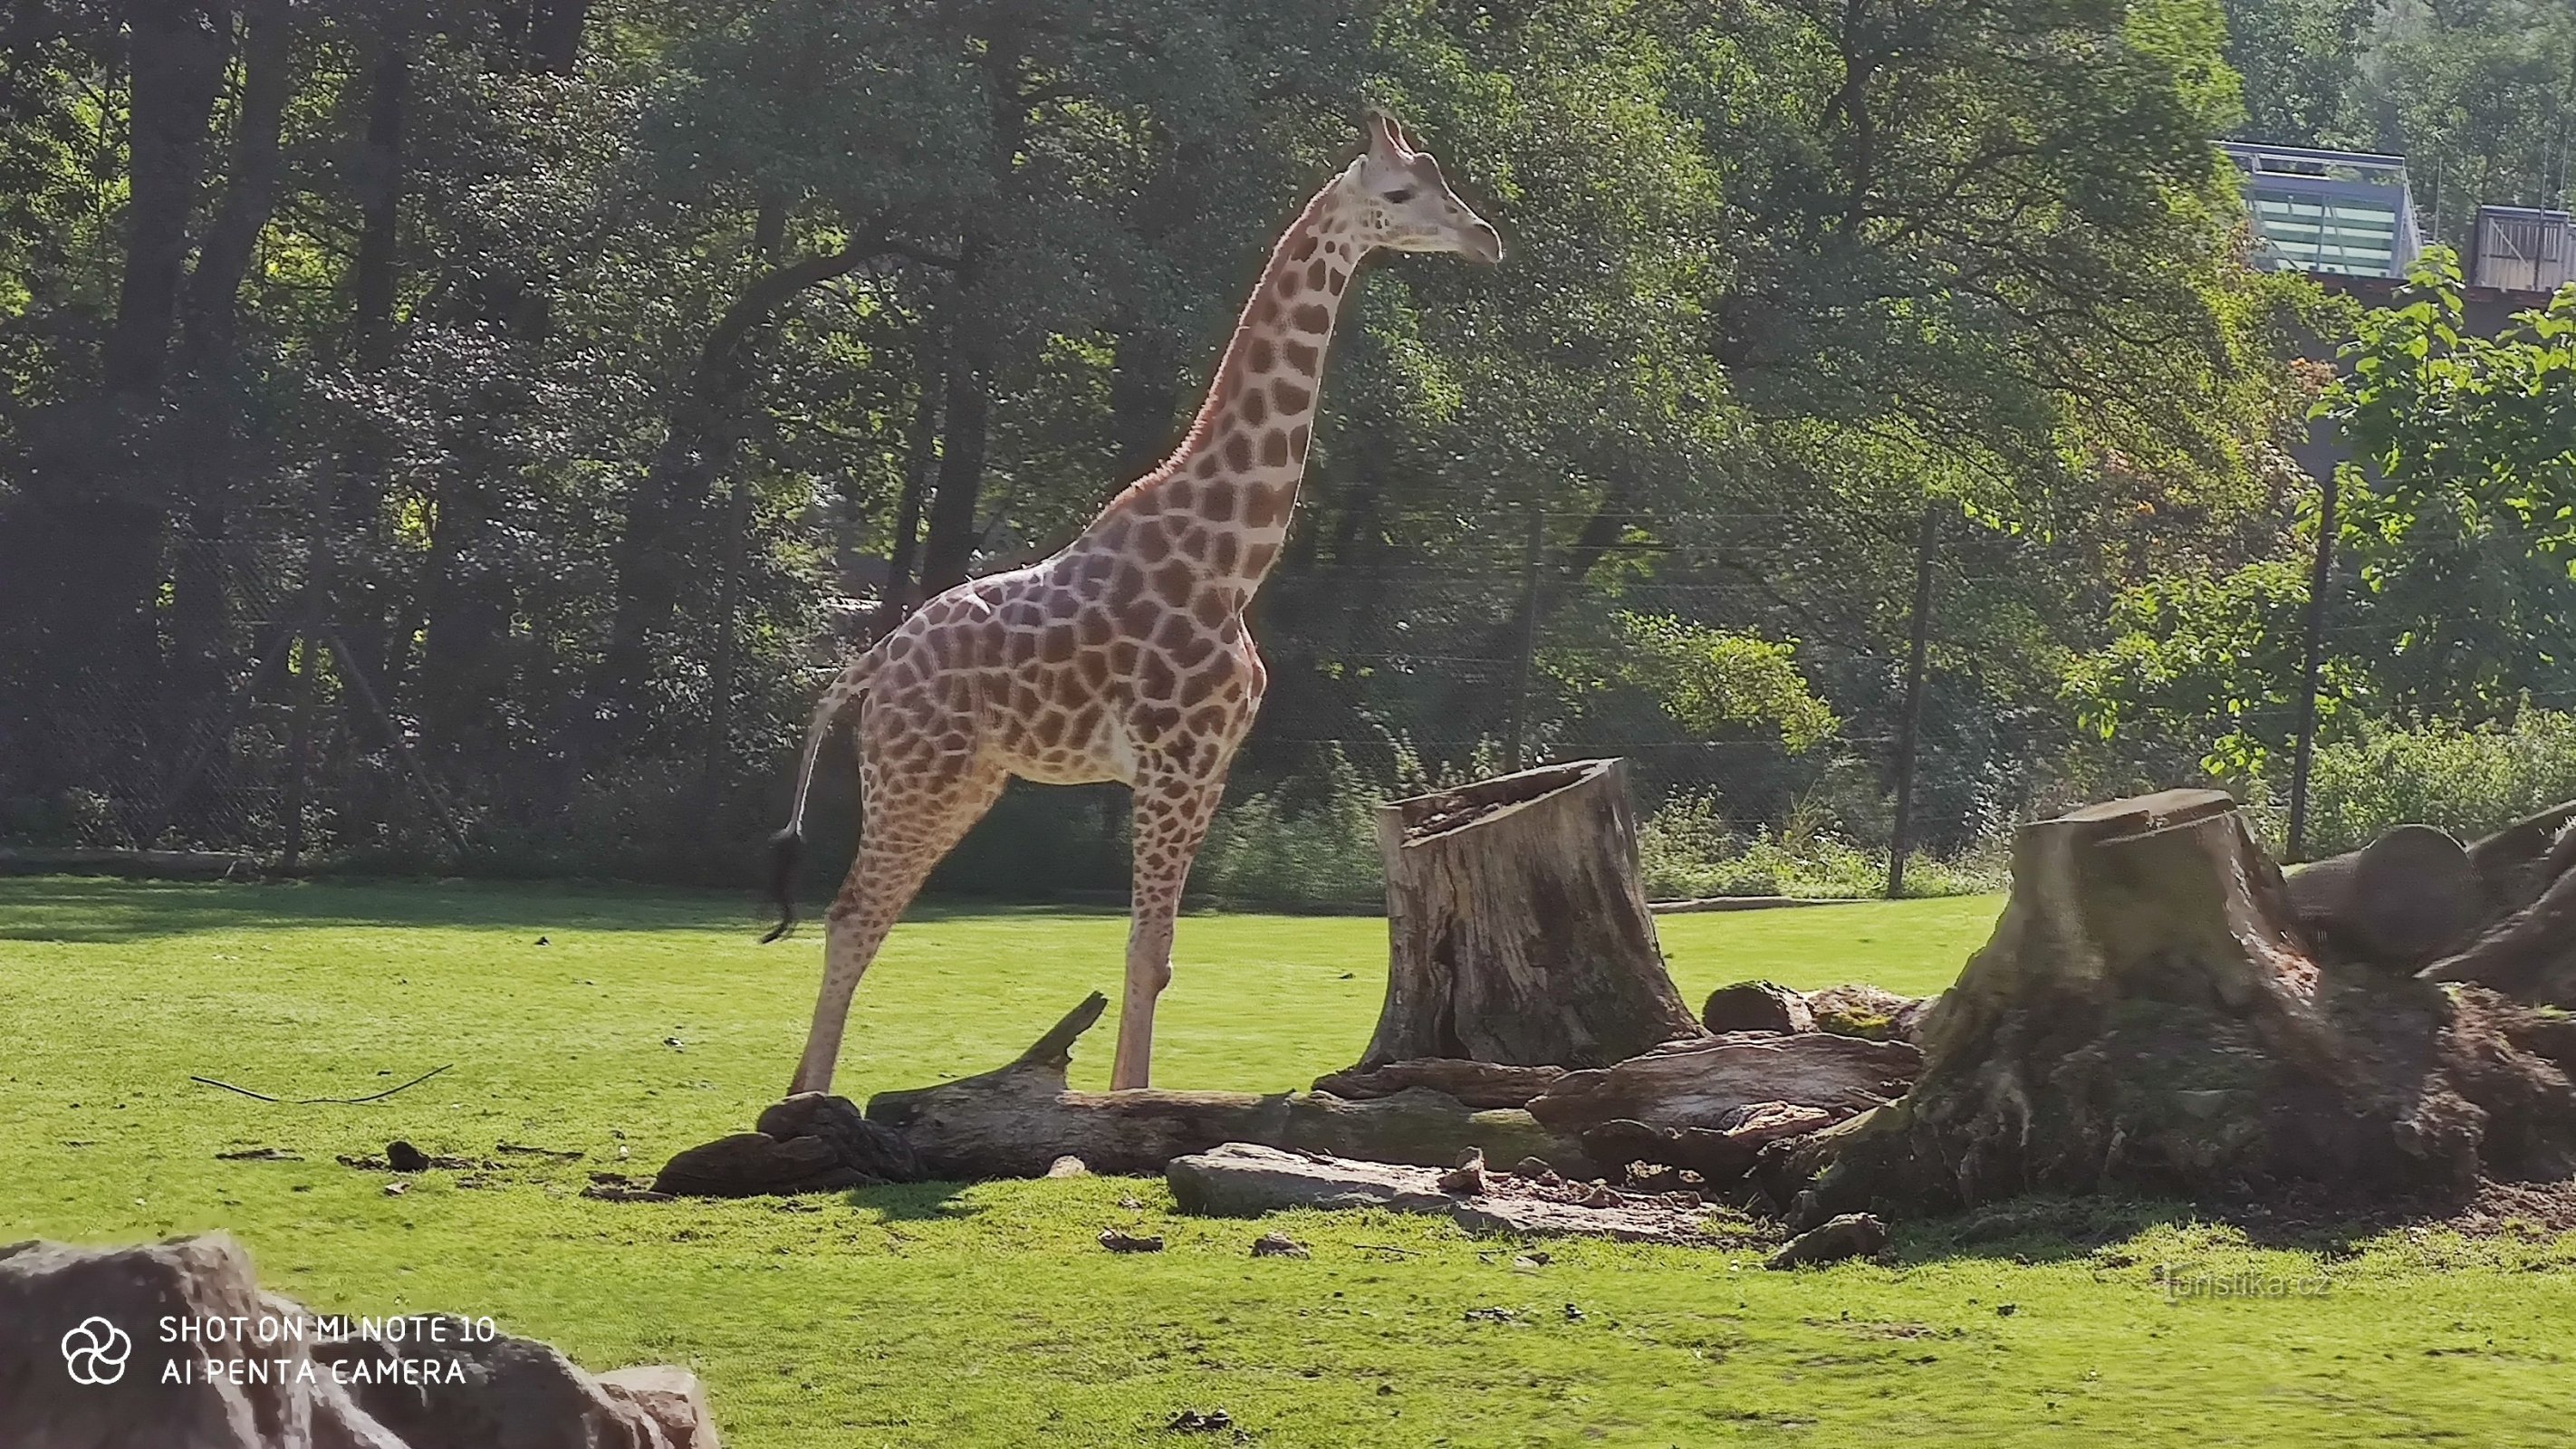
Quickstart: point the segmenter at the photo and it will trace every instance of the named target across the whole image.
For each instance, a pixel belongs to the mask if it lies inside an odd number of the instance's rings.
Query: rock
[[[594,1379],[545,1344],[506,1336],[484,1339],[462,1318],[406,1318],[401,1342],[335,1337],[302,1305],[259,1289],[249,1257],[230,1237],[214,1234],[139,1247],[90,1250],[34,1241],[0,1249],[0,1390],[8,1449],[565,1449],[719,1449],[719,1439],[695,1376],[676,1368],[632,1369]],[[252,1327],[249,1340],[163,1344],[158,1325],[164,1317],[205,1322],[240,1319]],[[302,1325],[263,1343],[257,1329],[263,1323]],[[184,1378],[163,1379],[174,1360],[185,1366]]]
[[[1708,996],[1701,1019],[1711,1033],[1748,1032],[1799,1033],[1817,1030],[1816,1022],[1804,995],[1766,980],[1752,980],[1721,987]]]
[[[1544,1159],[1534,1156],[1523,1156],[1511,1171],[1514,1176],[1530,1179],[1541,1179],[1552,1178],[1557,1175],[1554,1168]]]
[[[1441,1190],[1439,1169],[1358,1161],[1231,1142],[1208,1152],[1173,1159],[1166,1178],[1182,1211],[1201,1215],[1250,1217],[1290,1207],[1375,1208],[1448,1217],[1473,1231],[1604,1236],[1622,1240],[1688,1244],[1707,1243],[1703,1211],[1662,1200],[1620,1198],[1598,1209],[1562,1199],[1579,1191],[1571,1186],[1550,1191],[1509,1177],[1488,1178],[1484,1195],[1469,1199]]]
[[[1308,1248],[1285,1235],[1274,1231],[1263,1235],[1255,1240],[1250,1250],[1254,1257],[1286,1257],[1305,1260],[1311,1256]]]
[[[1874,1107],[1905,1093],[1921,1068],[1921,1055],[1912,1045],[1821,1033],[1786,1036],[1737,1034],[1669,1045],[1603,1069],[1574,1072],[1530,1104],[1529,1113],[1546,1128],[1577,1135],[1620,1118],[1655,1127],[1721,1129],[1748,1108],[1767,1103],[1821,1108],[1838,1118]]]
[[[671,1449],[721,1449],[701,1381],[690,1371],[665,1364],[616,1369],[596,1376],[600,1387],[611,1396],[634,1404],[662,1428]]]
[[[406,1140],[395,1140],[387,1144],[385,1160],[391,1170],[400,1173],[417,1173],[428,1169],[431,1165],[431,1158]]]
[[[1805,998],[1818,1031],[1876,1041],[1912,1041],[1911,1031],[1920,1018],[1923,1002],[1865,984],[1848,984],[1809,993]]]
[[[1873,1255],[1884,1249],[1890,1237],[1885,1223],[1870,1214],[1855,1213],[1836,1216],[1792,1239],[1765,1262],[1767,1267],[1775,1270],[1834,1262],[1857,1256]]]
[[[1482,1195],[1486,1191],[1485,1160],[1480,1150],[1469,1148],[1456,1167],[1439,1175],[1437,1183],[1441,1191],[1464,1196]]]

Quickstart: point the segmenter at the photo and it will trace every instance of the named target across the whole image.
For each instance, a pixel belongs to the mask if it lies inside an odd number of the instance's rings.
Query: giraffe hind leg
[[[1005,783],[1005,774],[962,757],[950,757],[942,767],[867,770],[861,845],[845,883],[828,912],[824,974],[808,1041],[790,1089],[791,1093],[830,1090],[853,994],[894,924],[915,897],[930,871],[991,807]]]

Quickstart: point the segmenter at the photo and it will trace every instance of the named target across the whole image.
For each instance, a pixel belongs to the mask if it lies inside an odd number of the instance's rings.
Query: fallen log
[[[1441,1187],[1442,1172],[1426,1167],[1363,1162],[1242,1143],[1230,1143],[1173,1159],[1165,1176],[1183,1212],[1214,1216],[1249,1217],[1290,1208],[1377,1209],[1444,1216],[1473,1231],[1537,1235],[1588,1235],[1638,1242],[1701,1244],[1713,1241],[1704,1229],[1706,1211],[1692,1194],[1631,1194],[1591,1184],[1551,1184],[1499,1175],[1484,1177],[1481,1192],[1452,1192]]]
[[[1627,1120],[1655,1127],[1721,1129],[1738,1124],[1744,1110],[1768,1103],[1822,1108],[1837,1120],[1902,1096],[1921,1068],[1922,1056],[1914,1046],[1818,1032],[1786,1036],[1745,1033],[1671,1044],[1605,1068],[1570,1073],[1528,1106],[1533,1118],[1554,1131],[1575,1136],[1613,1120]]]
[[[1524,1066],[1453,1059],[1425,1059],[1395,1062],[1372,1070],[1350,1069],[1317,1079],[1311,1089],[1351,1100],[1385,1097],[1416,1086],[1444,1093],[1469,1106],[1484,1108],[1525,1107],[1531,1099],[1552,1088],[1567,1075],[1567,1068],[1555,1066]]]
[[[992,1072],[924,1088],[880,1092],[868,1100],[866,1118],[900,1135],[931,1177],[946,1179],[1041,1178],[1059,1156],[1079,1157],[1094,1173],[1159,1173],[1171,1160],[1233,1141],[1392,1163],[1447,1166],[1472,1147],[1505,1162],[1536,1155],[1571,1175],[1589,1175],[1592,1166],[1575,1140],[1541,1125],[1524,1109],[1478,1109],[1425,1087],[1410,1087],[1381,1098],[1351,1102],[1324,1092],[1254,1093],[1147,1089],[1081,1093],[1066,1086],[1073,1044],[1102,1014],[1107,1000],[1095,992],[1011,1063]]]
[[[1906,1096],[1831,1140],[1831,1164],[1791,1212],[1796,1226],[1844,1211],[1935,1211],[2037,1191],[2129,1190],[2218,1199],[2296,1179],[2357,1195],[2390,1197],[2471,1190],[2480,1174],[2562,1176],[2576,1165],[2576,1093],[2562,1064],[2534,1053],[2525,1009],[2481,991],[2459,992],[2318,948],[2279,869],[2253,842],[2229,797],[2216,791],[2171,791],[2095,805],[2021,828],[2014,842],[2012,894],[1992,936],[1922,1022],[1923,1070]]]
[[[1388,991],[1378,1025],[1357,1069],[1428,1058],[1574,1067],[1604,1066],[1666,1041],[1705,1035],[1668,976],[1638,874],[1636,834],[1620,761],[1594,760],[1534,769],[1391,803],[1380,810],[1378,836],[1386,874],[1390,951]]]

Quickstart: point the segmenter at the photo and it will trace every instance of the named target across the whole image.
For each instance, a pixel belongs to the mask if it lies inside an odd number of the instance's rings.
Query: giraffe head
[[[1450,252],[1487,264],[1499,262],[1503,246],[1496,230],[1464,204],[1449,187],[1431,154],[1411,148],[1398,123],[1386,113],[1372,110],[1365,124],[1366,149],[1342,176],[1344,196],[1360,247],[1417,252]]]

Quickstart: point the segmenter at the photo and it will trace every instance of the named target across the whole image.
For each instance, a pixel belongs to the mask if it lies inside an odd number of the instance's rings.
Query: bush
[[[1884,894],[1886,875],[1884,851],[1863,848],[1805,818],[1805,811],[1796,809],[1780,827],[1760,826],[1748,835],[1735,832],[1720,814],[1716,797],[1703,793],[1676,793],[1639,825],[1640,867],[1649,896],[1658,899],[1735,895],[1785,895],[1819,897],[1863,897]],[[2001,890],[2008,872],[1999,841],[1949,860],[1919,854],[1909,858],[1906,895],[1913,898]]]
[[[2357,849],[2394,824],[2430,823],[2471,839],[2547,806],[2576,797],[2576,713],[2525,708],[2510,726],[2461,727],[2437,724],[2411,729],[2366,722],[2348,739],[2319,745],[2313,762],[2307,850],[2313,857]]]

